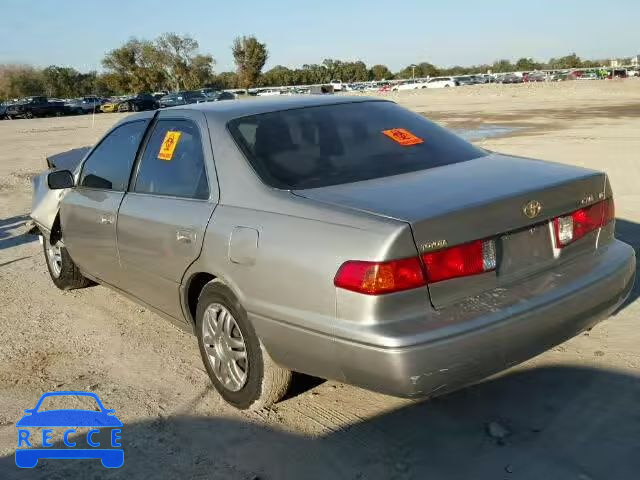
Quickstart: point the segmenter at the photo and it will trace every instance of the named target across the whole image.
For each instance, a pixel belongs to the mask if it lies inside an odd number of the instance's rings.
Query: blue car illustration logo
[[[94,393],[78,391],[61,391],[57,392],[47,392],[42,395],[34,408],[25,410],[26,415],[21,418],[16,424],[18,428],[18,448],[15,452],[15,462],[18,467],[25,468],[32,468],[36,466],[39,459],[100,459],[103,466],[109,468],[117,468],[122,466],[124,462],[124,453],[120,443],[122,422],[114,414],[114,410],[105,408],[98,396]],[[100,411],[77,409],[62,409],[42,411],[38,411],[46,398],[63,396],[80,397],[89,397],[94,399]],[[89,428],[86,434],[86,443],[91,448],[76,448],[76,442],[71,441],[69,436],[77,433],[76,428]],[[52,448],[53,429],[47,427],[65,427],[62,439],[66,448]],[[31,429],[46,427],[42,429],[42,448],[33,448],[31,444],[36,442],[36,432]],[[105,439],[98,440],[101,430],[110,429],[109,442],[110,448],[104,448]]]

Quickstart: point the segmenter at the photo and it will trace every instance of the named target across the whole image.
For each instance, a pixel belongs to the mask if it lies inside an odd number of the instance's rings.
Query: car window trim
[[[120,193],[126,193],[128,184],[126,184],[124,190],[108,189],[104,189],[96,187],[89,187],[81,185],[80,182],[85,169],[85,165],[95,152],[110,135],[118,129],[138,122],[149,123],[148,119],[137,119],[117,125],[106,133],[102,138],[91,150],[82,162],[77,181],[76,189],[96,191],[108,191]],[[149,125],[148,125],[138,146],[131,169],[133,169],[133,166],[138,155],[143,141],[148,131]],[[129,173],[129,179],[131,175],[131,170]]]
[[[207,168],[204,150],[203,135],[203,131],[195,120],[186,116],[182,116],[178,114],[167,117],[160,118],[157,112],[156,113],[144,136],[137,154],[134,163],[126,192],[127,194],[146,195],[155,197],[179,199],[182,200],[189,200],[201,202],[211,202],[212,194],[210,176]],[[203,163],[208,190],[208,198],[196,198],[185,196],[181,196],[165,194],[142,192],[136,192],[135,187],[139,173],[141,162],[151,137],[154,131],[156,126],[162,120],[172,120],[189,121],[197,128],[200,136]]]

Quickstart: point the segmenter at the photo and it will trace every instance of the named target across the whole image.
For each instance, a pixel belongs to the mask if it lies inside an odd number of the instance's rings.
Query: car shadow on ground
[[[25,222],[29,219],[29,215],[19,215],[0,220],[0,250],[6,249],[35,241],[37,240],[37,236],[28,235],[24,235],[23,229]]]
[[[637,267],[635,284],[627,300],[617,311],[620,311],[640,297],[640,282],[638,269],[640,269],[640,224],[628,220],[617,218],[616,221],[616,237],[621,240],[631,245],[634,249],[636,253],[636,263]]]
[[[291,433],[276,427],[265,427],[250,421],[208,417],[172,416],[123,425],[122,437],[125,460],[123,468],[107,470],[96,460],[43,460],[32,470],[17,469],[12,454],[0,459],[2,479],[47,478],[120,478],[129,480],[138,478],[277,479],[500,479],[507,478],[537,480],[637,479],[640,468],[640,414],[640,382],[638,377],[617,372],[566,366],[554,366],[512,372],[439,399],[417,402],[373,418],[363,418],[326,432],[325,436],[311,437]],[[302,413],[322,408],[322,395],[315,395],[294,407]]]

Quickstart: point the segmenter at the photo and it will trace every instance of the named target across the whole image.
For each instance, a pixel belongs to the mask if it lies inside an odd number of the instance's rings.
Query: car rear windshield
[[[254,169],[264,182],[273,187],[284,189],[307,189],[354,182],[390,176],[463,162],[486,155],[485,151],[475,147],[459,137],[421,116],[388,101],[368,101],[292,109],[238,118],[229,123],[230,132]]]

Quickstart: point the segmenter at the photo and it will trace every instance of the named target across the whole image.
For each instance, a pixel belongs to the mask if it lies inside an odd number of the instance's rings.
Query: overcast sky
[[[46,66],[52,64],[72,66],[82,71],[100,68],[100,61],[106,52],[119,46],[132,36],[149,39],[170,31],[193,36],[200,44],[200,52],[212,54],[216,60],[216,71],[233,70],[230,47],[235,35],[251,34],[267,44],[270,55],[266,69],[279,64],[295,68],[305,63],[319,63],[325,58],[365,61],[369,66],[381,62],[395,72],[410,63],[425,61],[441,66],[489,63],[501,58],[515,59],[526,56],[541,60],[574,52],[584,58],[607,58],[640,54],[640,0],[456,0],[452,1],[412,0],[323,0],[269,1],[245,0],[226,2],[211,0],[150,1],[136,0],[0,0],[0,63],[17,62]]]

